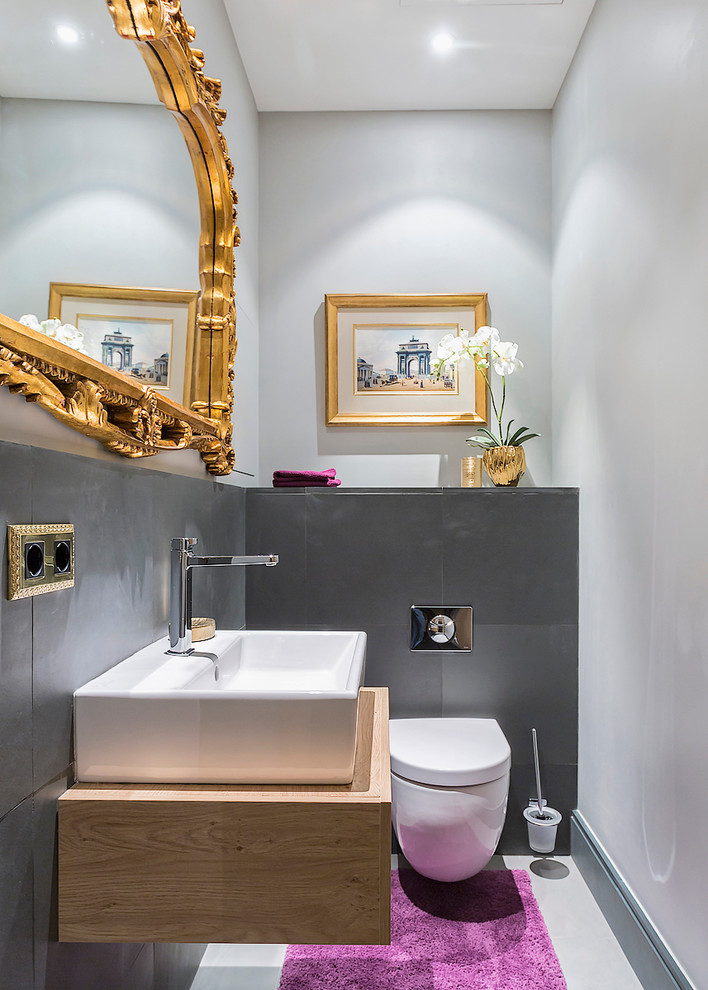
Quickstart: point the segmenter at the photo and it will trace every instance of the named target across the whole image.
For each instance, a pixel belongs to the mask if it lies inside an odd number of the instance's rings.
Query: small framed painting
[[[326,425],[378,426],[453,425],[475,425],[487,422],[487,393],[483,377],[472,361],[463,361],[452,371],[439,378],[432,369],[440,340],[449,334],[458,335],[463,328],[472,333],[487,322],[487,294],[463,295],[325,295],[326,370]]]
[[[88,356],[110,368],[149,386],[176,402],[188,405],[193,355],[198,292],[190,290],[166,290],[97,285],[50,283],[49,316],[75,326],[83,335],[83,346]]]

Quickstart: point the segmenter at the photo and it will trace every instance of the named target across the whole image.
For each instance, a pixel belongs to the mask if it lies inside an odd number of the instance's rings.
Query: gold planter
[[[484,451],[483,458],[483,465],[494,485],[499,487],[504,486],[515,487],[525,472],[526,464],[523,446],[499,446]]]

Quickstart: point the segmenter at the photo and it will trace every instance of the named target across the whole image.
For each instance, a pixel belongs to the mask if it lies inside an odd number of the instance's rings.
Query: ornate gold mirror
[[[204,54],[191,46],[195,33],[183,16],[179,0],[105,0],[120,37],[135,42],[147,65],[161,101],[178,121],[190,155],[197,184],[201,226],[199,250],[200,287],[194,324],[189,328],[185,361],[188,377],[185,389],[186,406],[170,400],[147,384],[123,374],[8,317],[0,315],[0,384],[42,407],[62,423],[100,442],[108,449],[127,457],[151,456],[165,450],[198,449],[211,475],[227,475],[235,466],[232,446],[233,368],[236,347],[233,250],[239,241],[235,207],[237,199],[232,187],[233,168],[220,127],[227,113],[218,107],[221,83],[204,75]]]

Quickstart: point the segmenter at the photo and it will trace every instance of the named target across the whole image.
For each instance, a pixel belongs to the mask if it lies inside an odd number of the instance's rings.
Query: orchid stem
[[[483,377],[486,383],[492,403],[493,409],[499,425],[499,435],[500,445],[502,445],[501,428],[501,420],[499,412],[498,412],[491,384],[489,379],[484,369],[477,364],[477,366]]]
[[[501,442],[502,438],[502,419],[504,408],[506,396],[506,376],[502,376],[503,378],[503,391],[502,398],[501,409],[498,415],[499,432],[500,440]]]

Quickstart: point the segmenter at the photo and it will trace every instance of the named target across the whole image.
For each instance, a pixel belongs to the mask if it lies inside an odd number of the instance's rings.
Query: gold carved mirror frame
[[[233,169],[220,128],[227,113],[217,105],[222,91],[220,81],[203,75],[204,54],[189,45],[196,35],[183,16],[179,0],[105,0],[119,36],[136,43],[150,71],[160,99],[177,120],[188,147],[197,182],[201,222],[199,253],[200,290],[195,325],[188,334],[186,366],[190,370],[189,409],[172,401],[137,380],[128,377],[5,316],[0,315],[0,383],[42,407],[62,423],[94,439],[113,452],[131,458],[151,456],[165,450],[198,449],[209,473],[220,476],[232,472],[235,458],[232,446],[233,370],[236,347],[234,285],[234,248],[241,238],[235,222],[237,197],[232,187]]]

